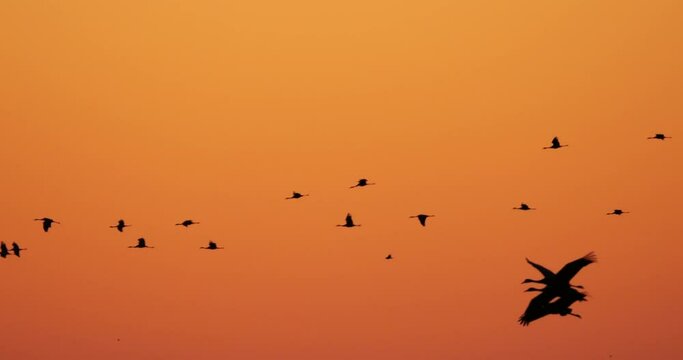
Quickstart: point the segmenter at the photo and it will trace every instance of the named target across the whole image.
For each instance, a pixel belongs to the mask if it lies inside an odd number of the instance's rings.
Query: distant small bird
[[[531,210],[536,210],[536,208],[531,208],[528,204],[524,203],[520,203],[522,204],[518,207],[513,207],[513,209],[518,210],[526,211]]]
[[[122,219],[119,219],[117,225],[111,226],[109,227],[112,228],[116,228],[119,232],[123,232],[124,227],[128,227],[132,226],[124,223],[126,222]]]
[[[28,250],[24,248],[20,248],[20,246],[15,242],[13,242],[12,247],[12,251],[15,256],[20,257],[20,252],[23,250]]]
[[[352,186],[349,188],[362,187],[370,185],[375,185],[375,183],[368,183],[368,180],[363,178],[364,179],[359,179],[357,184],[353,186]]]
[[[191,226],[189,225],[199,224],[199,222],[195,222],[192,220],[184,220],[184,221],[180,223],[177,223],[174,225],[178,226],[178,225],[186,227]]]
[[[418,219],[420,223],[423,227],[426,226],[426,221],[428,217],[433,217],[436,215],[430,215],[420,214],[418,215],[408,217],[411,218],[418,218]]]
[[[387,260],[392,260],[393,258],[391,254],[389,254],[384,258]]]
[[[629,213],[628,211],[624,211],[620,209],[616,209],[612,211],[614,212],[608,213],[606,214],[609,215],[620,215]]]
[[[43,228],[44,232],[48,232],[51,227],[53,223],[60,224],[60,222],[58,222],[50,218],[44,217],[45,218],[33,219],[36,221],[42,221]]]
[[[7,246],[4,242],[0,242],[0,257],[5,258],[6,258],[9,253]]]
[[[654,135],[656,136],[650,137],[647,138],[649,139],[651,139],[664,140],[672,137],[665,136],[665,135],[661,133],[658,133]]]
[[[560,149],[558,148],[569,146],[567,145],[561,145],[559,140],[558,137],[554,137],[552,140],[552,145],[548,147],[544,147],[543,149]]]
[[[144,238],[139,238],[138,240],[138,244],[134,246],[127,246],[130,248],[152,248],[154,247],[147,246]]]
[[[222,247],[218,247],[216,243],[212,241],[210,241],[208,245],[208,247],[200,247],[200,249],[206,249],[210,250],[225,249]]]
[[[301,198],[305,196],[309,196],[309,194],[302,194],[297,192],[293,192],[292,196],[285,198],[286,199],[297,199]]]
[[[353,216],[349,213],[347,213],[347,215],[345,219],[345,224],[341,224],[336,226],[345,227],[349,227],[347,228],[358,226],[362,226],[359,224],[354,224],[352,217]]]

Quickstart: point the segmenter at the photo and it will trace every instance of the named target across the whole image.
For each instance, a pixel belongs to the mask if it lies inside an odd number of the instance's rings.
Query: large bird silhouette
[[[38,218],[33,220],[37,221],[41,221],[42,223],[43,228],[44,232],[48,232],[50,228],[51,228],[53,223],[58,224],[60,224],[60,222],[58,222],[50,218],[45,217],[43,218]]]
[[[542,149],[558,149],[562,147],[566,147],[569,145],[561,145],[559,140],[558,137],[554,137],[551,142],[551,146],[545,147]]]
[[[624,211],[620,209],[615,209],[611,212],[606,214],[609,215],[619,215],[626,214],[630,213],[628,211]]]
[[[593,252],[590,252],[589,254],[568,263],[555,273],[543,266],[526,259],[526,261],[543,275],[543,278],[539,280],[530,279],[528,278],[523,280],[522,284],[531,283],[537,283],[546,285],[546,289],[541,289],[540,291],[546,291],[556,294],[558,294],[568,288],[574,287],[583,288],[579,285],[571,285],[570,282],[577,273],[584,267],[597,261],[597,258]],[[539,291],[536,289],[532,288],[526,291]]]
[[[574,313],[570,306],[577,301],[585,301],[586,294],[573,289],[566,289],[556,300],[551,302],[556,296],[553,296],[545,292],[543,292],[531,300],[527,308],[518,320],[521,325],[527,326],[532,322],[550,314],[556,314],[562,316],[571,315],[580,318],[582,317],[578,314]]]
[[[354,224],[352,216],[350,213],[347,213],[345,220],[345,224],[341,224],[335,225],[341,227],[345,227],[352,228],[350,227],[362,226],[359,224]]]

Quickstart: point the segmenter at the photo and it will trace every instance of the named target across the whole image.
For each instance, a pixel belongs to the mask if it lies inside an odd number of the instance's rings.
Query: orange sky
[[[3,359],[577,359],[673,359],[683,357],[683,272],[680,209],[683,198],[683,101],[683,4],[678,1],[358,1],[330,2],[312,1],[3,1],[0,5],[0,164],[0,240],[29,248],[21,259],[0,259]],[[591,250],[600,260],[575,278],[592,296],[574,308],[584,319],[547,317],[524,329],[515,322],[531,298],[519,281],[538,274],[523,261],[526,256],[555,270]],[[45,235],[33,218],[45,215],[64,222]],[[421,212],[437,214],[424,229],[407,217]],[[556,135],[570,147],[555,151],[540,150]],[[134,225],[121,234],[107,227],[121,218]],[[362,228],[337,228],[348,211]],[[347,189],[361,176],[378,183],[374,187]],[[155,250],[127,249],[142,235]],[[199,251],[210,239],[227,248],[219,252]],[[202,223],[186,230],[172,225],[187,217]],[[312,195],[298,201],[284,201],[293,189]],[[539,209],[534,212],[511,211],[523,200]],[[644,139],[657,131],[674,137],[663,142]],[[633,212],[621,217],[603,215],[616,207]]]

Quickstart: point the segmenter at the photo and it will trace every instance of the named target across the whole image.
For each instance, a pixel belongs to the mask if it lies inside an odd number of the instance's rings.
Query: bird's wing
[[[422,226],[426,226],[426,222],[427,218],[426,216],[418,216],[419,221]]]
[[[554,137],[552,141],[552,145],[556,147],[560,146],[560,143],[558,137]]]
[[[594,253],[590,251],[590,253],[565,265],[556,275],[559,280],[568,282],[584,267],[588,265],[597,261],[597,259]]]
[[[351,214],[347,214],[346,218],[345,219],[346,224],[349,225],[353,225],[353,220]]]
[[[532,266],[536,269],[546,278],[550,279],[555,277],[557,275],[550,270],[541,265],[535,263],[531,261],[527,258],[526,261]]]
[[[524,326],[528,326],[530,322],[537,320],[549,314],[548,306],[550,302],[553,298],[553,296],[547,292],[542,292],[532,299],[526,309],[524,313],[519,317],[519,323]]]

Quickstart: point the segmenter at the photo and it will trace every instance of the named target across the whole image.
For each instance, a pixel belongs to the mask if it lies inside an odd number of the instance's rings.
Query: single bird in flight
[[[408,217],[411,218],[417,218],[422,226],[426,226],[426,221],[428,217],[433,217],[436,215],[432,215],[420,214],[418,215]]]
[[[198,224],[199,224],[199,222],[195,222],[192,220],[184,220],[184,221],[180,223],[177,223],[174,225],[179,226],[179,225],[182,226],[187,227],[191,225]]]
[[[147,246],[144,238],[139,238],[138,240],[138,244],[134,246],[128,246],[128,248],[152,248],[154,247]]]
[[[626,214],[630,213],[628,211],[624,211],[620,209],[616,209],[612,211],[614,212],[608,213],[606,214],[609,215],[619,215]]]
[[[392,260],[393,258],[391,254],[389,254],[384,258],[387,260]]]
[[[305,196],[309,196],[309,194],[302,194],[297,192],[293,192],[292,196],[285,198],[286,200],[293,199],[297,199],[301,198]]]
[[[347,227],[349,228],[357,226],[362,226],[359,224],[354,224],[352,217],[353,216],[349,213],[347,213],[347,215],[345,219],[345,224],[340,224],[335,226],[343,227]]]
[[[119,232],[123,232],[124,227],[128,227],[132,226],[124,223],[126,222],[122,219],[119,219],[117,225],[111,226],[109,227],[112,228],[116,228]]]
[[[362,187],[370,185],[375,185],[375,183],[368,183],[368,180],[363,178],[364,179],[359,179],[357,184],[353,186],[352,186],[349,188]]]
[[[558,137],[554,137],[552,140],[552,145],[548,147],[544,147],[543,149],[558,149],[562,147],[566,147],[569,145],[561,145],[559,140]]]
[[[524,203],[520,203],[522,204],[518,207],[513,207],[513,209],[518,210],[526,211],[531,210],[536,210],[536,208],[531,208],[528,204]]]
[[[33,219],[36,221],[42,221],[43,224],[42,224],[44,232],[48,232],[50,228],[51,228],[53,223],[60,224],[60,222],[58,222],[50,218],[44,217],[45,218]]]
[[[671,138],[671,137],[665,135],[661,133],[658,133],[651,137],[648,137],[648,139],[652,139],[663,140]]]
[[[13,242],[12,247],[12,251],[15,256],[20,257],[20,252],[23,250],[28,250],[25,248],[20,248],[20,246],[15,242]]]
[[[6,258],[9,253],[7,245],[3,242],[0,242],[0,257],[5,258]]]
[[[210,250],[225,249],[222,247],[218,247],[216,243],[212,241],[210,241],[207,247],[200,247],[200,249],[206,249]]]

